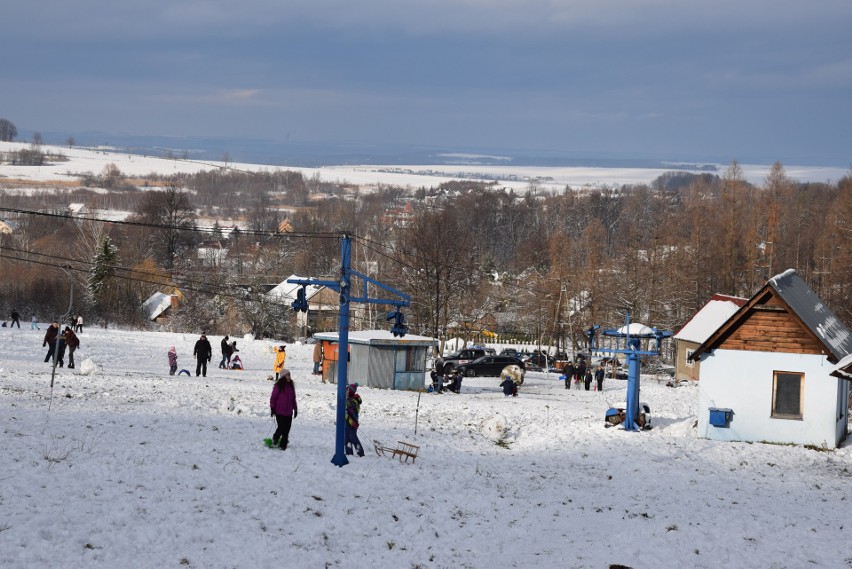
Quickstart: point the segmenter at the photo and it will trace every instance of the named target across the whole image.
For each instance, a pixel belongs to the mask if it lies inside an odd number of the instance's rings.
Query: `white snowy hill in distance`
[[[21,180],[24,188],[27,181],[76,181],[76,175],[87,172],[99,175],[107,164],[115,164],[124,175],[139,176],[154,173],[165,175],[227,167],[249,171],[293,170],[302,172],[306,178],[318,175],[322,181],[355,184],[367,191],[380,185],[416,188],[433,187],[450,180],[465,179],[489,182],[496,181],[498,188],[510,188],[517,192],[527,190],[532,182],[541,191],[562,190],[567,186],[577,189],[649,183],[664,173],[675,170],[699,173],[673,164],[671,168],[540,167],[534,166],[458,164],[403,166],[326,166],[317,168],[261,165],[255,164],[165,158],[126,153],[114,148],[93,149],[89,148],[52,146],[44,145],[43,151],[63,154],[69,159],[40,167],[0,165],[0,177]],[[835,181],[849,174],[849,170],[833,167],[825,167],[784,165],[788,177],[803,182],[824,182]],[[762,184],[772,165],[742,164],[744,174],[751,183]],[[11,142],[0,142],[0,153],[30,147],[29,143]],[[721,175],[728,165],[718,164],[716,173]]]
[[[573,568],[604,569],[616,564],[636,568],[849,568],[852,527],[848,497],[852,458],[849,446],[827,453],[794,446],[714,442],[695,438],[697,385],[671,388],[651,376],[643,376],[641,399],[651,405],[654,429],[635,434],[603,426],[605,409],[625,399],[625,382],[606,380],[603,392],[566,390],[555,374],[529,372],[517,398],[504,398],[496,378],[465,378],[459,396],[359,388],[363,400],[360,435],[368,453],[341,468],[333,465],[336,387],[310,374],[312,345],[288,345],[286,364],[295,378],[299,407],[286,451],[268,449],[260,441],[274,430],[269,411],[274,342],[236,339],[246,371],[218,370],[220,336],[209,337],[215,351],[207,377],[168,376],[166,352],[175,344],[179,367],[194,371],[191,352],[198,335],[84,328],[75,370],[60,368],[51,394],[49,365],[43,362],[42,330],[0,328],[4,349],[0,367],[0,566],[11,569],[132,567],[257,568]],[[373,453],[373,439],[392,445],[404,440],[421,447],[413,465]]]

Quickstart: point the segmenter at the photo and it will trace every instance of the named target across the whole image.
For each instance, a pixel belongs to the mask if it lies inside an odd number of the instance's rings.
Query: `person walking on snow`
[[[59,325],[57,321],[54,321],[48,328],[45,335],[43,345],[48,347],[48,351],[43,362],[47,363],[55,355],[56,347],[56,341],[59,334]]]
[[[68,358],[69,360],[68,369],[75,369],[74,354],[75,350],[81,345],[79,339],[70,327],[66,327],[64,333],[63,333],[66,345],[68,349]]]
[[[176,347],[171,345],[167,355],[169,364],[169,374],[174,376],[177,371],[177,360]]]
[[[565,378],[565,382],[564,389],[570,389],[571,385],[575,372],[575,368],[572,362],[570,360],[563,369],[563,374]]]
[[[13,309],[11,313],[11,319],[10,328],[17,324],[19,329],[20,329],[20,316],[16,309]]]
[[[81,315],[78,315],[76,319],[75,326],[75,331],[77,332],[82,333],[83,329],[83,319]]]
[[[220,344],[221,354],[222,352],[222,358],[219,365],[219,368],[227,369],[230,363],[231,351],[231,347],[229,341],[229,336],[225,335]]]
[[[313,351],[313,365],[314,363],[313,372],[314,375],[321,375],[322,351],[322,343],[319,341],[317,341],[314,346]],[[325,383],[324,378],[321,382]]]
[[[285,345],[281,345],[276,353],[275,363],[273,368],[274,374],[274,378],[276,381],[279,379],[279,375],[284,368],[286,358]]]
[[[279,377],[273,386],[270,402],[271,415],[276,418],[277,428],[272,438],[273,445],[278,447],[282,450],[286,450],[289,442],[289,434],[292,424],[292,420],[297,417],[298,413],[296,394],[290,371],[282,368],[279,373]]]
[[[212,348],[205,334],[202,334],[194,347],[193,355],[197,358],[196,377],[201,375],[206,378],[207,364],[212,358]]]
[[[36,316],[34,315],[32,316],[31,325],[31,330],[40,330],[40,327],[38,327],[37,322]]]
[[[603,383],[605,372],[602,366],[598,366],[596,370],[594,375],[596,382],[596,390],[602,393],[603,389]]]

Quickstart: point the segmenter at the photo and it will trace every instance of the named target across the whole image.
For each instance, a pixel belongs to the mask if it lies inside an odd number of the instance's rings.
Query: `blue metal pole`
[[[336,433],[335,454],[331,462],[341,468],[349,462],[345,455],[345,419],[346,395],[348,376],[348,344],[350,311],[351,255],[351,239],[348,235],[344,234],[341,241],[341,266],[339,328],[337,396]]]
[[[639,409],[639,396],[640,388],[639,384],[640,372],[640,364],[639,355],[634,351],[627,354],[628,364],[628,382],[625,415],[624,430],[638,430],[635,420]],[[631,342],[635,341],[639,340],[631,340]]]

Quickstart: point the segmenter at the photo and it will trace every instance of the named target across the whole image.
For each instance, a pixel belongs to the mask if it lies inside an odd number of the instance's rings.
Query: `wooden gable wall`
[[[722,349],[809,354],[821,354],[825,351],[823,346],[801,321],[774,292],[770,287],[763,296],[747,309],[747,313],[725,332],[717,347]]]

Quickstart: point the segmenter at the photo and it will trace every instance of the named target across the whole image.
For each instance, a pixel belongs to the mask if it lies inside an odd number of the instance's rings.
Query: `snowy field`
[[[310,374],[312,346],[289,345],[287,363],[295,379],[300,408],[286,451],[267,449],[260,441],[274,430],[268,407],[272,342],[237,339],[247,371],[217,370],[219,337],[210,337],[215,355],[207,378],[168,376],[166,351],[176,344],[181,368],[195,369],[190,353],[198,335],[85,328],[75,370],[59,369],[51,398],[49,365],[44,363],[43,332],[25,329],[0,328],[5,350],[0,365],[0,419],[3,445],[0,455],[0,567],[9,568],[263,568],[267,567],[424,568],[606,568],[615,563],[637,568],[760,568],[852,567],[852,511],[849,496],[852,467],[850,446],[826,453],[793,446],[724,443],[695,439],[697,386],[669,388],[652,377],[643,377],[642,398],[652,407],[654,429],[637,434],[603,426],[605,408],[625,399],[626,381],[609,381],[604,392],[565,390],[554,374],[529,373],[518,398],[504,398],[495,378],[465,379],[461,395],[386,391],[364,388],[360,435],[369,453],[341,468],[333,465],[335,388]],[[403,464],[372,452],[372,439],[391,444],[401,439],[421,446],[416,464]],[[98,367],[90,376],[81,373],[83,359]]]
[[[169,159],[123,153],[114,149],[92,150],[91,149],[44,146],[44,151],[56,154],[64,154],[69,160],[38,167],[0,164],[0,177],[22,181],[20,190],[28,190],[27,182],[44,182],[48,181],[77,182],[77,175],[88,172],[98,176],[107,164],[115,164],[123,174],[130,176],[142,176],[153,173],[165,175],[203,171],[226,166],[245,171],[273,171],[283,169],[302,172],[306,180],[318,174],[322,181],[356,184],[365,192],[380,186],[391,185],[406,188],[435,187],[444,182],[459,179],[497,181],[497,188],[511,188],[516,192],[528,190],[533,179],[539,191],[562,191],[567,185],[577,189],[586,188],[613,187],[625,184],[648,184],[670,169],[640,168],[546,167],[515,166],[511,165],[489,166],[480,165],[360,166],[332,165],[320,168],[292,167],[282,168],[264,165]],[[803,182],[834,182],[849,174],[849,170],[840,168],[785,165],[786,174],[792,179]],[[753,184],[762,184],[772,166],[740,164],[746,179]],[[26,143],[0,142],[0,152],[15,151],[31,147]],[[728,164],[719,164],[717,174],[723,175]]]

